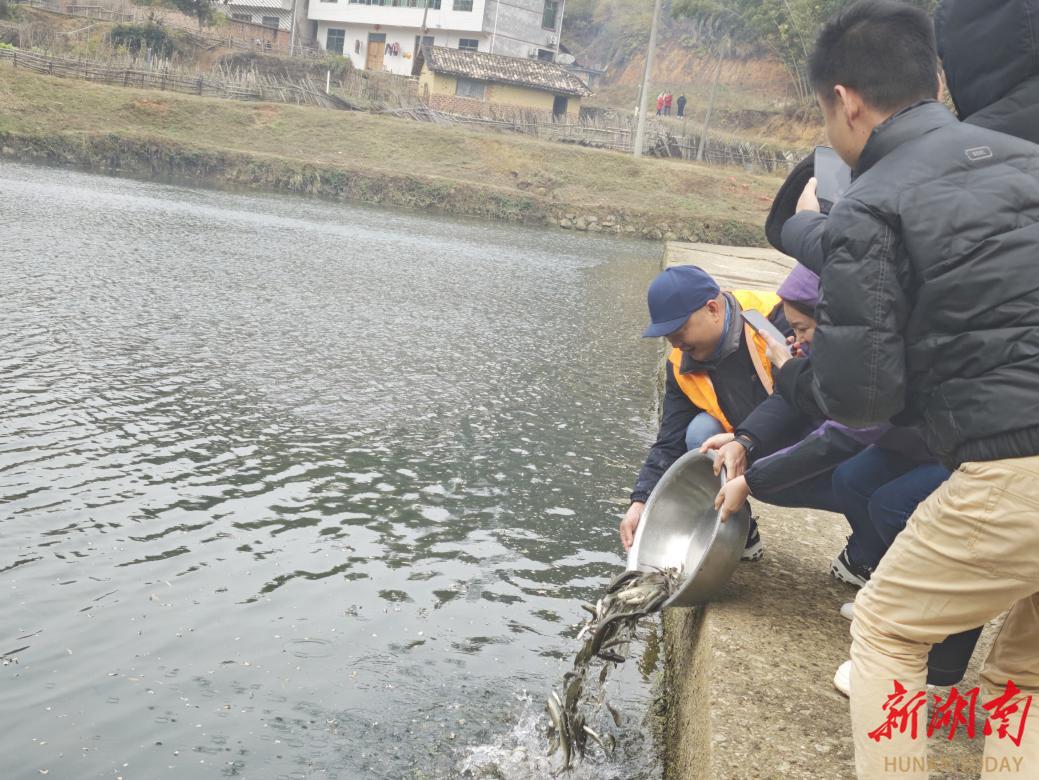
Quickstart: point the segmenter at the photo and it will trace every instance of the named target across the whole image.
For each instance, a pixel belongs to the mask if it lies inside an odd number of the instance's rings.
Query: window
[[[463,78],[458,78],[456,84],[456,96],[468,97],[480,100],[484,100],[485,88],[485,84],[481,82]]]
[[[441,9],[441,0],[347,0],[351,4],[419,8]],[[324,2],[330,1],[334,2],[337,0],[320,0]]]
[[[548,29],[555,30],[557,23],[558,7],[559,5],[558,0],[546,0],[543,14],[542,25],[544,29]]]
[[[280,25],[280,21],[279,17],[275,16],[262,16],[262,25],[269,27],[278,28]]]
[[[335,54],[342,55],[344,51],[345,37],[345,30],[331,28],[327,30],[326,46],[326,50]]]
[[[460,39],[458,47],[461,50],[478,51],[479,47],[479,39]]]
[[[471,12],[473,9],[473,0],[453,0],[453,11],[462,11]]]
[[[554,61],[554,51],[545,49],[538,49],[537,58],[538,60],[552,62]]]
[[[417,36],[415,38],[415,49],[414,56],[418,57],[418,53],[425,47],[432,46],[434,45],[434,36]]]

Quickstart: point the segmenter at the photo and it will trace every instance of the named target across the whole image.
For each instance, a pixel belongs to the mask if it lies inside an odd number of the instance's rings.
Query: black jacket
[[[823,236],[822,291],[810,370],[806,361],[790,360],[776,378],[779,391],[801,409],[858,427],[894,419],[921,425],[930,450],[950,464],[1039,454],[1039,146],[991,130],[958,122],[943,106],[930,100],[903,110],[875,129],[863,152],[851,187],[827,218]]]
[[[935,16],[935,27],[939,51],[949,88],[961,120],[1039,143],[1039,0],[943,0]]]
[[[937,41],[950,93],[962,121],[1039,143],[1039,0],[944,0],[934,16]],[[771,243],[817,273],[821,273],[823,259],[821,240],[826,217],[812,212],[793,213],[798,198],[812,172],[812,156],[797,165],[775,199],[766,227]]]
[[[665,472],[686,451],[685,440],[686,430],[694,418],[703,411],[692,403],[679,386],[675,378],[672,364],[668,360],[661,421],[657,437],[638,475],[630,500],[644,503]],[[753,364],[739,311],[739,305],[732,296],[727,296],[734,309],[733,322],[739,333],[739,347],[708,371],[713,382],[720,406],[727,419],[739,430],[739,424],[769,396],[759,379]],[[780,305],[769,315],[769,320],[784,333],[791,332]],[[769,430],[767,435],[785,441],[779,433]],[[779,419],[774,422],[780,427],[787,425],[786,420]]]

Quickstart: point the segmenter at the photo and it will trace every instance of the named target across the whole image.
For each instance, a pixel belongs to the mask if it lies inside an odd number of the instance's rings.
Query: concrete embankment
[[[766,552],[763,561],[741,564],[720,599],[704,608],[667,611],[664,616],[665,668],[663,689],[666,779],[670,780],[784,778],[811,780],[854,777],[850,719],[847,700],[832,686],[833,673],[849,655],[849,623],[838,612],[841,603],[854,600],[856,589],[833,581],[828,573],[829,562],[842,549],[848,529],[843,517],[813,510],[785,509],[754,503]],[[771,251],[667,243],[664,264],[695,263],[712,273],[724,289],[743,288],[774,290],[793,261]],[[931,755],[945,766],[963,767],[963,772],[935,774],[931,777],[974,778],[980,765],[981,740],[948,739],[938,735],[930,740]],[[960,691],[978,685],[978,667],[991,641],[992,626],[987,628]],[[877,712],[877,726],[884,721],[884,713]],[[949,691],[935,688],[934,693],[945,696]]]

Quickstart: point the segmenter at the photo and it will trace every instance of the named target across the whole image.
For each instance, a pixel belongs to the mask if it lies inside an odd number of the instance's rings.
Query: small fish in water
[[[571,768],[575,754],[583,757],[589,737],[606,752],[612,752],[617,740],[611,735],[602,736],[586,724],[586,717],[580,708],[584,695],[585,678],[592,660],[597,658],[606,662],[599,675],[600,686],[605,683],[611,664],[623,663],[627,657],[615,648],[626,648],[634,636],[640,619],[659,610],[674,593],[680,581],[680,572],[674,569],[645,572],[628,570],[615,577],[607,587],[606,593],[595,605],[585,604],[580,605],[591,614],[577,636],[584,643],[576,656],[573,669],[564,676],[562,697],[553,690],[546,704],[549,720],[549,756],[562,749],[562,771]],[[620,712],[607,702],[606,706],[617,727],[621,722]]]

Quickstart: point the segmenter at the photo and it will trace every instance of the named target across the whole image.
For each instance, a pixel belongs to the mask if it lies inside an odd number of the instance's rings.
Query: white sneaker
[[[850,697],[851,669],[852,662],[849,660],[841,664],[836,671],[833,681],[835,688],[846,697]]]
[[[840,615],[850,621],[854,619],[854,602],[843,603],[840,609]]]

